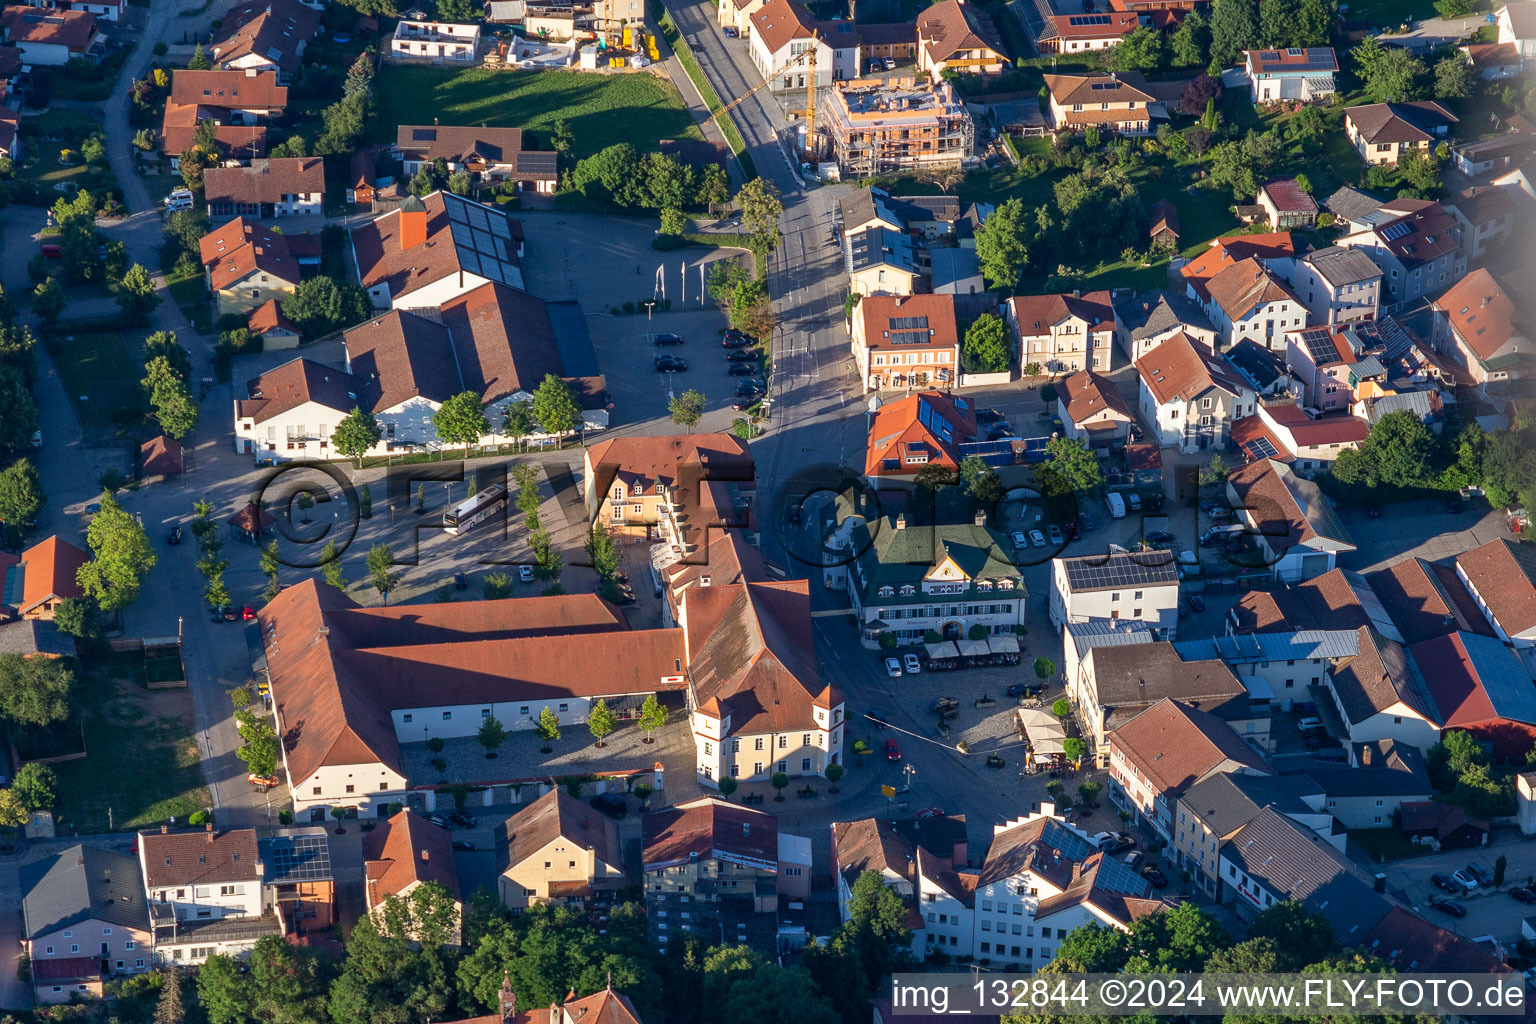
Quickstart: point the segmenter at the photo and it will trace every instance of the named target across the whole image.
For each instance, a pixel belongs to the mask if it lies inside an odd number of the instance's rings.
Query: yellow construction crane
[[[806,107],[802,110],[791,110],[787,112],[790,116],[804,117],[807,127],[806,147],[808,152],[814,151],[815,109],[815,77],[817,44],[819,40],[819,34],[813,34],[812,46],[777,71],[762,80],[742,95],[726,104],[714,115],[717,122],[738,106],[770,84],[786,71],[802,64],[806,65]]]

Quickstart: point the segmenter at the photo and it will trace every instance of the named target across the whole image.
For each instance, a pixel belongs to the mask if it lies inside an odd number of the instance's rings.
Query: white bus
[[[508,498],[505,488],[498,486],[490,486],[480,491],[470,498],[444,513],[443,520],[447,533],[456,535],[468,531],[481,522],[498,513],[505,514]]]

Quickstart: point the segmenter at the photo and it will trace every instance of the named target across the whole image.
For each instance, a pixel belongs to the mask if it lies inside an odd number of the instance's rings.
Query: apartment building
[[[818,130],[845,176],[862,177],[885,173],[911,173],[942,166],[957,167],[974,153],[974,127],[970,116],[951,83],[944,81],[927,82],[914,79],[876,79],[836,82],[818,106]]]
[[[1048,373],[1075,373],[1084,369],[1106,374],[1114,369],[1116,317],[1108,290],[1085,293],[1014,296],[1003,307],[1003,317],[1016,340],[1020,366],[1036,362]]]
[[[22,929],[20,946],[30,966],[31,986],[36,1003],[47,1005],[103,996],[108,980],[144,973],[150,966],[152,942],[139,862],[131,856],[90,846],[75,845],[21,866],[19,874],[19,899]]]
[[[515,912],[538,903],[585,903],[593,898],[627,886],[615,823],[599,812],[557,786],[506,819],[505,866],[498,877],[498,894],[502,904]]]
[[[1272,349],[1283,349],[1283,332],[1306,325],[1308,312],[1302,301],[1287,285],[1278,272],[1257,257],[1248,257],[1226,267],[1205,283],[1206,297],[1205,308],[1225,349],[1243,340],[1253,340]]]
[[[396,57],[409,57],[429,60],[435,63],[445,62],[467,64],[476,61],[482,28],[479,24],[458,24],[405,18],[399,21],[389,41],[389,55]]]
[[[1383,271],[1360,249],[1329,245],[1296,258],[1291,265],[1290,284],[1295,295],[1305,304],[1310,321],[1316,324],[1331,325],[1374,319],[1380,307]]]
[[[1156,443],[1188,453],[1221,446],[1226,440],[1236,419],[1252,414],[1256,397],[1244,378],[1224,359],[1181,332],[1171,336],[1135,363],[1139,376],[1139,406],[1145,421],[1153,426]]]
[[[1072,624],[1096,621],[1114,622],[1125,620],[1144,622],[1157,640],[1172,640],[1176,636],[1179,599],[1179,575],[1171,556],[1155,559],[1139,554],[1112,553],[1098,556],[1059,557],[1052,560],[1052,587],[1049,604],[1052,624],[1058,630]]]
[[[955,383],[960,367],[960,344],[953,294],[868,296],[861,299],[851,318],[851,348],[866,390],[910,389]]]
[[[390,901],[409,900],[422,885],[439,886],[452,901],[453,915],[447,942],[457,945],[460,941],[463,909],[451,837],[446,829],[405,808],[378,825],[363,837],[364,894],[367,911],[377,924],[385,921]],[[418,935],[412,933],[401,938],[417,939]]]
[[[1268,807],[1314,830],[1338,850],[1345,841],[1346,832],[1336,827],[1334,818],[1324,807],[1324,788],[1303,774],[1277,776],[1243,773],[1218,773],[1195,783],[1177,798],[1177,818],[1171,844],[1176,865],[1189,873],[1204,895],[1225,903],[1230,895],[1220,873],[1221,846]]]
[[[976,869],[968,867],[965,816],[934,816],[897,819],[869,818],[831,824],[831,867],[837,890],[840,916],[845,923],[850,917],[854,886],[865,873],[873,872],[908,905],[912,939],[909,951],[918,961],[938,951],[955,957],[975,955],[974,884]]]
[[[1348,234],[1338,239],[1337,245],[1362,251],[1383,270],[1385,291],[1383,298],[1387,311],[1395,311],[1451,286],[1466,274],[1467,257],[1462,248],[1460,228],[1455,218],[1439,203],[1420,200],[1400,200],[1384,208],[1397,216],[1379,221],[1367,229]]]
[[[149,905],[155,961],[162,966],[198,965],[214,954],[238,956],[248,952],[263,936],[284,934],[282,924],[265,906],[263,867],[254,829],[217,829],[211,824],[200,830],[138,832],[138,856]]]

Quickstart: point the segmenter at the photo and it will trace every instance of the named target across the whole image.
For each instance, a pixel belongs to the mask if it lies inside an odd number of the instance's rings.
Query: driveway
[[[1497,859],[1502,856],[1507,859],[1504,889],[1527,885],[1536,875],[1536,843],[1505,842],[1470,850],[1450,850],[1414,859],[1394,862],[1384,868],[1373,868],[1386,873],[1388,889],[1435,922],[1459,935],[1471,938],[1491,935],[1512,951],[1521,937],[1521,920],[1536,915],[1536,908],[1517,902],[1502,891],[1481,889],[1450,897],[1468,910],[1466,918],[1455,918],[1430,909],[1430,899],[1446,895],[1432,885],[1429,878],[1436,873],[1449,874],[1474,862],[1492,872]]]
[[[1407,502],[1383,505],[1384,518],[1372,520],[1361,507],[1340,508],[1341,517],[1358,550],[1339,556],[1340,567],[1362,572],[1375,571],[1408,557],[1419,557],[1431,561],[1444,561],[1495,539],[1510,536],[1502,512],[1489,508],[1485,501],[1478,499],[1467,503],[1465,510],[1458,513],[1447,512],[1444,501]]]

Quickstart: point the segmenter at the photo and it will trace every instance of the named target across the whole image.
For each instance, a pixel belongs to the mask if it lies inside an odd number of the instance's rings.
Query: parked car
[[[669,346],[682,345],[685,341],[678,335],[671,332],[662,332],[652,336],[653,344],[660,346]]]
[[[876,730],[882,730],[887,729],[887,718],[886,713],[883,709],[877,708],[872,708],[866,714],[866,718]]]
[[[1482,886],[1486,888],[1494,887],[1495,882],[1492,872],[1481,864],[1473,863],[1468,865],[1466,869],[1478,882]]]
[[[168,531],[166,540],[169,545],[177,545],[181,542],[182,536],[182,528],[178,525],[172,525]]]
[[[1145,854],[1141,851],[1134,851],[1126,855],[1123,860],[1124,864],[1129,868],[1135,871],[1139,871],[1145,859]]]
[[[1443,898],[1439,898],[1431,901],[1430,905],[1433,909],[1456,918],[1466,917],[1467,912],[1465,906],[1458,902]]]
[[[1303,717],[1298,720],[1297,726],[1302,733],[1323,731],[1323,724],[1319,718],[1313,717]]]
[[[455,811],[449,815],[450,824],[463,828],[474,828],[477,823],[477,819],[473,816],[463,811]]]
[[[738,362],[730,362],[727,366],[727,372],[729,376],[738,377],[742,377],[749,376],[757,372],[757,367],[754,363]]]
[[[727,362],[756,362],[759,358],[759,354],[755,349],[747,348],[739,348],[725,353],[725,358]]]
[[[232,603],[228,603],[223,608],[223,617],[225,621],[239,621],[242,617],[240,608]]]
[[[937,806],[930,806],[920,810],[913,815],[914,820],[925,820],[931,818],[944,816],[945,813],[944,808]]]
[[[1047,525],[1047,534],[1051,545],[1058,546],[1062,545],[1065,539],[1059,526],[1053,523]]]
[[[734,39],[739,37],[739,31],[734,27],[727,26],[723,30],[723,34],[725,38],[730,38]]]
[[[534,581],[534,572],[530,565],[525,564],[518,567],[519,579],[525,583],[530,583]]]
[[[722,346],[726,348],[736,348],[745,347],[751,345],[752,339],[742,332],[731,328],[727,328],[722,339]]]
[[[900,661],[894,657],[888,657],[884,659],[884,665],[889,678],[900,678],[903,674]]]
[[[1458,886],[1463,889],[1476,889],[1480,886],[1477,879],[1471,872],[1464,868],[1455,872],[1452,876],[1452,881]]]
[[[742,395],[749,391],[760,393],[765,393],[767,389],[766,382],[760,378],[749,378],[737,383],[737,394]]]
[[[898,762],[902,760],[902,753],[898,742],[893,738],[887,738],[884,745],[885,756],[888,761],[894,762]]]
[[[1125,492],[1125,500],[1130,510],[1134,512],[1138,512],[1142,510],[1142,500],[1140,494],[1134,491]]]
[[[628,811],[627,801],[623,797],[613,793],[602,793],[592,797],[589,801],[590,806],[607,816],[615,819],[625,817]]]
[[[1039,529],[1031,529],[1028,534],[1028,538],[1032,546],[1037,547],[1045,547],[1047,542],[1044,534]]]
[[[985,426],[1002,420],[1003,416],[999,411],[994,408],[983,408],[977,410],[975,414],[976,421],[978,425]]]
[[[1097,525],[1096,521],[1090,513],[1084,512],[1078,516],[1078,523],[1083,532],[1093,532],[1097,529]]]
[[[1019,698],[1031,696],[1039,692],[1041,686],[1025,683],[1016,683],[1008,687],[1005,694],[1010,697]]]
[[[445,829],[449,828],[449,822],[445,817],[439,814],[433,813],[425,816],[425,820],[432,824]]]
[[[1524,904],[1531,904],[1536,903],[1536,891],[1528,887],[1518,887],[1507,891],[1509,896]]]
[[[1011,543],[1016,550],[1021,550],[1028,547],[1028,539],[1022,531],[1013,531],[1010,536]]]
[[[1167,543],[1171,543],[1174,539],[1174,535],[1170,532],[1163,530],[1157,530],[1149,532],[1145,535],[1144,539],[1154,544]]]
[[[254,773],[248,773],[248,781],[254,785],[263,788],[271,788],[275,787],[279,784],[279,780],[275,775],[271,776],[261,776]]]
[[[1141,874],[1151,883],[1153,887],[1159,889],[1167,887],[1169,883],[1167,878],[1156,866],[1148,865],[1141,869]]]
[[[1191,611],[1198,613],[1206,611],[1206,603],[1201,595],[1192,593],[1186,596],[1186,602]]]
[[[1005,421],[993,425],[987,432],[987,439],[991,441],[996,441],[1018,436],[1012,430],[1010,425]]]
[[[914,653],[908,653],[903,656],[903,666],[906,673],[912,675],[920,674],[921,670],[921,666],[918,656]]]
[[[1454,884],[1450,875],[1443,873],[1434,873],[1431,878],[1431,883],[1438,888],[1447,892],[1452,892],[1459,891],[1459,888]]]
[[[685,372],[688,368],[687,362],[681,358],[668,355],[655,358],[655,369],[659,372]]]

